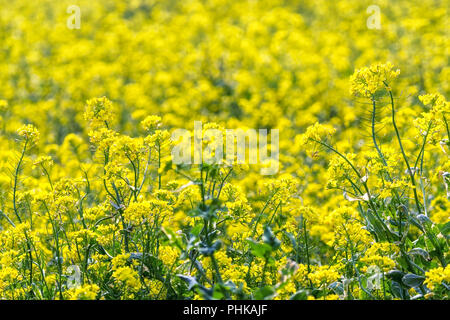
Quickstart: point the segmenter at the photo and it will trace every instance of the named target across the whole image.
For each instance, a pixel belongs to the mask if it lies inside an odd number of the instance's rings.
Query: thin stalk
[[[383,81],[385,87],[389,94],[391,102],[392,110],[392,114],[391,114],[393,126],[395,131],[396,135],[401,151],[404,160],[407,166],[407,168],[413,188],[413,190],[416,206],[419,214],[421,214],[421,210],[416,188],[416,183],[408,160],[403,147],[400,136],[399,131],[396,124],[395,117],[395,108],[393,95],[391,89],[390,89],[385,81]]]
[[[371,125],[372,133],[372,137],[374,145],[385,167],[386,165],[387,167],[387,163],[383,154],[380,149],[376,140],[375,128],[376,114],[376,102],[374,98],[372,98],[373,109],[372,112],[372,120]]]
[[[26,139],[22,150],[21,155],[14,174],[14,178],[13,195],[13,206],[14,212],[20,224],[22,221],[18,212],[16,201],[17,188],[18,184],[18,179],[20,171],[20,170],[23,160],[26,150],[28,143],[28,139]]]

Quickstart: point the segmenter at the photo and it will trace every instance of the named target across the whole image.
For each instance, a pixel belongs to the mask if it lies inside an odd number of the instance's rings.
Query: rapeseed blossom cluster
[[[351,86],[350,93],[357,96],[359,95],[365,97],[372,98],[376,93],[384,88],[384,87],[389,85],[393,79],[397,78],[400,73],[399,69],[393,71],[393,64],[389,62],[385,64],[381,63],[374,64],[369,67],[365,67],[357,70],[351,77]]]

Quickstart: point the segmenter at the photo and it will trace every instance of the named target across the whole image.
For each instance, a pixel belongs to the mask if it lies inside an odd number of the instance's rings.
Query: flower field
[[[450,220],[450,105],[450,59],[449,6],[447,1],[427,0],[367,1],[333,0],[129,0],[72,0],[0,1],[0,300],[107,299],[157,300],[161,299],[402,300],[448,300],[450,289],[449,242]],[[230,132],[241,132],[245,135],[229,138]],[[261,150],[265,136],[267,155]],[[251,132],[259,132],[253,144]]]

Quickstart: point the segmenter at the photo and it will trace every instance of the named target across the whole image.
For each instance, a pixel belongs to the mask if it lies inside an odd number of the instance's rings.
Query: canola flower
[[[446,8],[433,8],[433,0],[380,2],[383,18],[382,30],[366,29],[366,1],[200,1],[160,2],[149,0],[127,1],[78,1],[82,12],[82,29],[71,30],[66,27],[66,2],[45,0],[37,2],[3,1],[0,7],[4,50],[0,52],[0,299],[292,299],[315,300],[403,299],[449,299],[450,148],[448,62]],[[174,164],[170,155],[176,143],[170,134],[177,128],[192,129],[195,120],[205,123],[203,129],[279,128],[279,172],[271,176],[260,175],[261,164],[218,163],[206,157],[199,165]],[[211,149],[221,141],[204,139],[202,147]]]
[[[351,77],[351,86],[350,93],[357,96],[359,95],[370,98],[374,97],[377,92],[381,90],[390,83],[393,79],[397,78],[400,73],[399,69],[393,71],[393,64],[389,62],[385,64],[382,63],[374,64],[369,67],[365,67],[357,70]]]

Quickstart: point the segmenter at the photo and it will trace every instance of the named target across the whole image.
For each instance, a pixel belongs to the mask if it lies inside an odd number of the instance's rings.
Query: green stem
[[[397,138],[401,151],[403,158],[407,166],[407,168],[413,188],[413,191],[417,209],[418,209],[418,213],[421,214],[421,210],[419,200],[417,193],[415,180],[410,166],[402,144],[398,128],[397,127],[395,119],[395,111],[394,100],[392,92],[385,81],[383,81],[384,84],[390,96],[391,103],[392,109],[392,121],[393,125]]]
[[[14,175],[13,197],[13,206],[14,212],[20,224],[22,221],[18,212],[16,201],[17,188],[18,184],[18,179],[20,171],[20,170],[23,160],[28,142],[28,138],[24,144],[19,161],[16,167],[16,169]]]

